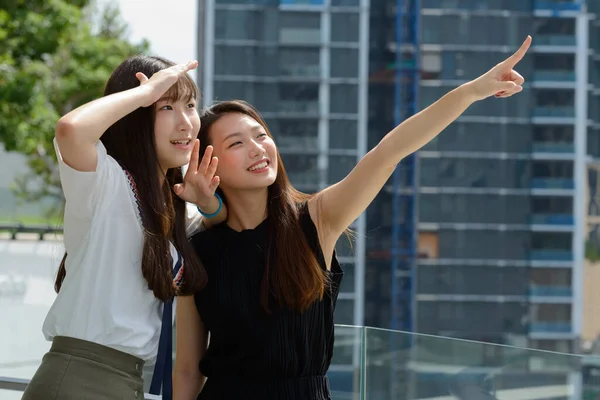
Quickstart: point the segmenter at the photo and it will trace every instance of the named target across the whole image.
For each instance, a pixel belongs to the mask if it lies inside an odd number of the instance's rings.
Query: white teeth
[[[267,162],[261,162],[261,163],[249,168],[250,171],[253,171],[261,169],[266,168],[268,164]]]

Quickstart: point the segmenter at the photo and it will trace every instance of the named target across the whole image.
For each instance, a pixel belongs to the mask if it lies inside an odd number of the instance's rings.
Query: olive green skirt
[[[50,350],[43,358],[40,366],[24,392],[23,400],[52,400],[75,399],[97,400],[144,399],[142,372],[144,362],[140,359],[126,353],[91,342],[65,337],[55,337]]]

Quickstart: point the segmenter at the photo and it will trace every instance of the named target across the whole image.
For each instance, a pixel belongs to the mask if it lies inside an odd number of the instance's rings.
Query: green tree
[[[18,197],[26,201],[34,201],[49,197],[62,200],[55,155],[52,142],[55,125],[60,116],[84,103],[102,95],[104,85],[113,69],[125,58],[132,55],[147,52],[149,47],[147,40],[135,45],[127,41],[127,27],[120,18],[118,7],[110,5],[99,12],[95,12],[95,4],[88,0],[0,0],[0,140],[7,151],[16,151],[26,155],[31,171],[22,173],[16,180],[15,191]]]

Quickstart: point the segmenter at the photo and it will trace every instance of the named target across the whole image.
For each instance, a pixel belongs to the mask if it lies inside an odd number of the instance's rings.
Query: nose
[[[177,123],[177,130],[180,132],[186,132],[191,130],[192,128],[192,124],[190,120],[190,119],[186,113],[181,113]]]
[[[250,153],[250,157],[252,158],[256,158],[261,156],[266,153],[265,152],[264,148],[261,143],[257,142],[256,140],[252,140],[251,142]]]

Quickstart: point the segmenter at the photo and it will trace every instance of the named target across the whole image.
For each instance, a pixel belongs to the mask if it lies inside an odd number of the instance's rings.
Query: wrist
[[[197,202],[196,205],[200,213],[206,217],[211,217],[217,214],[221,209],[223,205],[222,199],[220,197],[216,192],[214,195],[210,196],[210,198]]]
[[[477,84],[476,80],[473,80],[461,85],[456,89],[460,94],[462,98],[470,104],[471,104],[481,99],[479,95],[478,96]]]
[[[153,104],[154,102],[152,98],[152,91],[149,85],[141,85],[132,89],[131,90],[133,95],[136,99],[140,107],[147,107]]]

